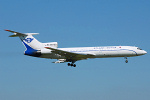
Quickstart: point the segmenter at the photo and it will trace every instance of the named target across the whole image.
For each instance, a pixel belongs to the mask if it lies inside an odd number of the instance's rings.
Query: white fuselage
[[[132,46],[104,46],[100,47],[83,47],[67,48],[58,48],[58,49],[69,52],[81,54],[87,54],[91,55],[91,54],[95,56],[90,56],[87,58],[103,58],[107,57],[105,58],[110,57],[127,57],[138,56],[143,55],[147,53],[146,51],[140,49],[140,48]],[[51,50],[47,50],[46,48],[46,52],[42,53],[42,56],[40,57],[44,58],[59,59],[65,59],[65,57],[63,56],[59,56],[61,55],[51,53]]]
[[[100,58],[117,57],[125,57],[126,59],[126,63],[128,62],[127,57],[130,57],[143,55],[147,53],[147,52],[137,47],[131,46],[112,46],[94,47],[83,47],[65,48],[58,48],[58,43],[56,42],[42,43],[40,42],[31,35],[34,35],[38,33],[23,33],[17,32],[10,30],[4,30],[6,31],[14,33],[15,34],[8,36],[11,37],[19,37],[21,40],[26,49],[24,52],[24,54],[30,56],[44,58],[57,59],[59,60],[53,63],[57,63],[72,62],[67,64],[69,65],[67,66],[72,66],[76,67],[76,64],[73,64],[77,61],[86,59],[91,58]]]

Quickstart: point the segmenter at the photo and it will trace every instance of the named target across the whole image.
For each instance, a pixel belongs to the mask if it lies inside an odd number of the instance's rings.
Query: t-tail
[[[40,33],[22,33],[9,30],[4,30],[6,31],[14,33],[15,34],[8,36],[11,37],[19,37],[24,45],[26,49],[24,53],[26,55],[38,57],[42,54],[41,53],[40,51],[42,47],[42,43],[40,42],[31,35],[36,35]]]

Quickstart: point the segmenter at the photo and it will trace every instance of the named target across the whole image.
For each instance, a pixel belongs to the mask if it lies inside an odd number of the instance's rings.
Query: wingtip
[[[11,30],[5,29],[3,30],[7,31],[9,31]]]
[[[46,47],[44,48],[50,49],[50,47]]]

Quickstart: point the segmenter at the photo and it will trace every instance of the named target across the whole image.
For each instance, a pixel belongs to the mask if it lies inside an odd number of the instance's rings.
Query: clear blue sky
[[[0,100],[150,100],[150,55],[149,57],[150,49],[150,0],[0,0],[0,46],[1,44],[0,53]],[[116,58],[90,59],[77,62],[77,68],[72,68],[67,66],[66,63],[62,64],[53,64],[51,62],[56,60],[36,58],[23,55],[25,49],[21,42],[18,38],[10,38],[8,37],[11,33],[6,32],[2,29],[9,29],[24,33],[31,32],[41,33],[35,37],[42,42],[58,42],[59,47],[71,47],[94,46],[105,46],[122,45],[137,46],[147,51],[149,54],[138,57],[129,58],[129,63],[125,65],[124,58]]]

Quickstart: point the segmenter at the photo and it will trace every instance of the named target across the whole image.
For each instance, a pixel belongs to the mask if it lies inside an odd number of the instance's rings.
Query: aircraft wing
[[[65,57],[67,63],[67,59],[68,60],[70,61],[68,62],[75,61],[86,59],[91,57],[89,56],[96,56],[94,54],[90,54],[76,53],[70,52],[58,49],[49,47],[45,47],[45,48],[52,50],[53,53],[58,54]]]

